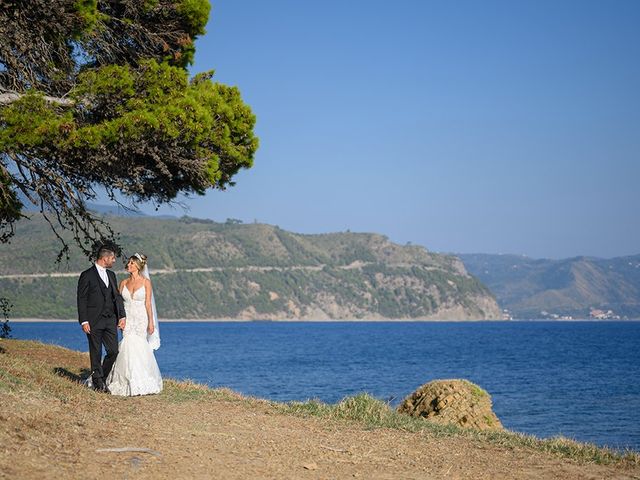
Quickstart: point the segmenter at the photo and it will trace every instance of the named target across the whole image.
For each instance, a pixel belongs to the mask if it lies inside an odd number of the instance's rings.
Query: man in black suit
[[[93,388],[97,390],[107,392],[105,381],[110,372],[118,353],[118,343],[117,328],[124,329],[126,318],[123,301],[118,289],[115,273],[108,269],[112,267],[116,259],[115,252],[106,247],[101,247],[98,252],[97,259],[95,265],[81,273],[78,283],[77,294],[78,318],[83,330],[87,334],[91,364]],[[103,344],[108,354],[101,361]]]

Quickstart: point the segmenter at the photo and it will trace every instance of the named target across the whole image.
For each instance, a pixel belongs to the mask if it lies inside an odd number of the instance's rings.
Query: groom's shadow
[[[68,379],[74,382],[82,384],[89,376],[92,372],[88,369],[84,368],[80,370],[80,374],[73,373],[65,368],[61,367],[55,367],[54,372],[58,375]]]

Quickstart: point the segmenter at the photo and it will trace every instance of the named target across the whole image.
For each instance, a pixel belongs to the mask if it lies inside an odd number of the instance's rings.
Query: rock
[[[310,463],[303,465],[303,468],[307,470],[316,470],[318,469],[318,465],[314,462],[313,462],[311,463]]]
[[[423,385],[405,399],[397,410],[415,417],[421,417],[440,424],[453,424],[463,427],[484,430],[502,430],[503,426],[493,411],[490,395],[480,387],[466,380],[451,379],[453,380],[436,380]]]

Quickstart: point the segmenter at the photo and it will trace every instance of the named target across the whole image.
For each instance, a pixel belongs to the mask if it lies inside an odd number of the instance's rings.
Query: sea
[[[421,385],[435,379],[465,378],[477,384],[490,393],[495,413],[507,429],[534,435],[541,438],[561,436],[622,450],[640,450],[640,322],[627,321],[585,322],[516,321],[489,322],[165,322],[160,325],[162,346],[155,354],[163,376],[178,379],[189,379],[215,387],[228,387],[243,394],[279,401],[318,399],[329,404],[364,391],[395,406]],[[38,340],[82,351],[88,351],[87,341],[76,322],[10,322],[13,338]]]

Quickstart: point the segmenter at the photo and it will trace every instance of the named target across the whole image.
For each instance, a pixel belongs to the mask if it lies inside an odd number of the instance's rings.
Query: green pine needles
[[[7,241],[22,210],[22,198],[47,216],[54,230],[72,230],[74,241],[89,254],[95,239],[116,237],[107,224],[86,210],[85,201],[95,198],[97,189],[105,190],[110,198],[170,204],[180,194],[203,194],[210,188],[223,189],[233,184],[233,177],[241,168],[251,168],[259,142],[253,131],[257,118],[243,101],[239,89],[212,81],[213,71],[197,74],[190,78],[186,68],[193,60],[195,37],[204,34],[210,11],[208,0],[123,0],[117,1],[83,0],[35,0],[31,2],[15,2],[0,11],[0,241]],[[68,248],[62,235],[63,254]]]

